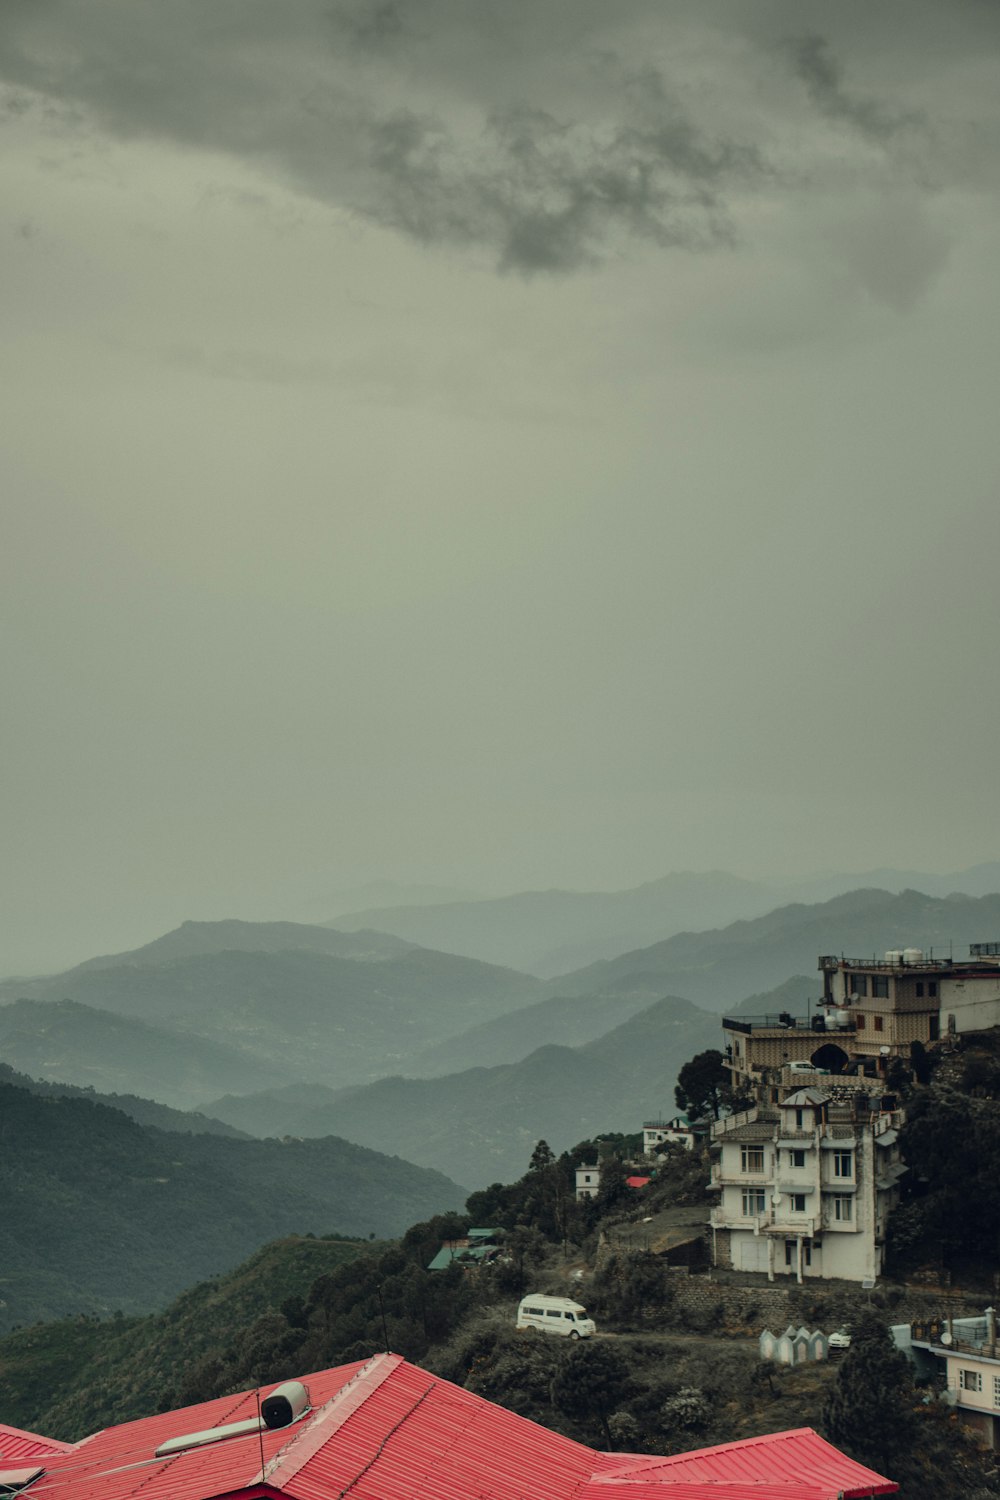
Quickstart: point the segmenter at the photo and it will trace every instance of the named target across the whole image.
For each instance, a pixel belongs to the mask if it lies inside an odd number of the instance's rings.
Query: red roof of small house
[[[158,1458],[155,1450],[167,1440],[257,1416],[259,1392],[251,1391],[115,1427],[35,1459],[44,1469],[30,1486],[31,1500],[254,1500],[340,1500],[349,1493],[351,1500],[637,1500],[833,1500],[894,1492],[897,1486],[846,1458],[807,1429],[666,1459],[603,1454],[546,1429],[387,1353],[302,1378],[310,1394],[310,1410],[290,1427],[250,1432]]]
[[[628,1187],[635,1189],[640,1189],[646,1186],[651,1180],[649,1176],[637,1176],[627,1176],[626,1183]]]

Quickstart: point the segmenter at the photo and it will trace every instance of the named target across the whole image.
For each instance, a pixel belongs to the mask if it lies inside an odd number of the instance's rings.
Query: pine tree
[[[894,1346],[885,1324],[873,1313],[867,1312],[852,1327],[852,1344],[840,1367],[824,1409],[823,1422],[828,1439],[863,1464],[893,1478],[910,1467],[910,1457],[918,1435],[910,1364],[903,1353]]]

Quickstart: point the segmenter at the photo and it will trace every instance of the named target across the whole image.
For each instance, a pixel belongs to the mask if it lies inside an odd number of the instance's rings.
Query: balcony
[[[760,1214],[749,1217],[723,1209],[721,1206],[710,1210],[709,1223],[712,1228],[737,1230],[790,1238],[798,1236],[813,1238],[823,1230],[820,1215],[793,1214],[784,1208],[769,1208]]]

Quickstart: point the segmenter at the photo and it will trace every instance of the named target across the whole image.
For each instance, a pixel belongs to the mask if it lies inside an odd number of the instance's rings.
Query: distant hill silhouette
[[[82,1098],[94,1103],[119,1110],[140,1125],[183,1134],[213,1134],[242,1139],[250,1138],[247,1134],[224,1122],[194,1111],[179,1110],[133,1094],[101,1093],[91,1088],[31,1077],[0,1062],[0,1083],[18,1087],[41,1097],[54,1098]]]
[[[383,932],[364,929],[341,932],[327,926],[285,922],[253,922],[231,919],[212,922],[190,921],[139,948],[122,953],[91,958],[68,972],[69,976],[94,969],[163,963],[178,959],[223,952],[267,952],[296,951],[317,952],[360,961],[377,961],[402,955],[413,947],[412,943]]]
[[[376,934],[344,934],[292,924],[190,923],[141,950],[86,963],[56,977],[0,983],[0,1000],[71,1001],[182,1034],[188,1043],[199,1037],[218,1056],[219,1075],[201,1095],[192,1095],[187,1068],[182,1083],[170,1089],[166,1055],[150,1045],[142,1079],[108,1065],[116,1049],[100,1053],[100,1073],[82,1072],[67,1048],[58,1059],[60,1073],[48,1065],[44,1049],[26,1052],[24,1036],[7,1060],[24,1071],[113,1091],[147,1093],[181,1108],[231,1088],[235,1059],[244,1058],[246,1073],[236,1092],[260,1087],[264,1068],[271,1083],[300,1078],[347,1085],[403,1069],[412,1054],[474,1024],[528,1004],[545,995],[537,979],[452,954],[437,953]],[[4,1036],[5,1008],[0,1004],[0,1039]]]
[[[8,1065],[34,1078],[92,1088],[102,1094],[133,1093],[153,1097],[178,1110],[193,1108],[218,1089],[221,1078],[230,1079],[230,1087],[242,1089],[251,1076],[259,1087],[292,1079],[296,1074],[265,1058],[249,1056],[221,1041],[211,1040],[69,1000],[25,1001],[0,1006],[0,1053]]]
[[[497,898],[443,904],[373,908],[337,917],[334,925],[344,931],[372,926],[433,948],[465,954],[547,977],[596,957],[610,956],[689,927],[711,927],[738,917],[768,912],[776,902],[769,888],[722,872],[673,874],[628,890],[615,892],[533,891]]]
[[[719,871],[701,873],[679,872],[626,890],[605,892],[555,890],[524,892],[499,898],[423,905],[370,906],[335,918],[331,924],[343,930],[373,927],[428,946],[510,966],[548,978],[664,941],[679,933],[719,929],[739,920],[752,920],[791,903],[817,904],[856,890],[883,889],[895,894],[911,889],[942,898],[956,892],[975,897],[1000,892],[1000,861],[946,875],[887,869],[860,874],[834,874],[773,881],[753,881]]]

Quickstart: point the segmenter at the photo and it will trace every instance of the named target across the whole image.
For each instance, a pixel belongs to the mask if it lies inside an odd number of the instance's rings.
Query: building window
[[[884,1028],[884,1021],[882,1015],[876,1015],[873,1019],[874,1029],[881,1032]]]
[[[742,1147],[741,1153],[742,1171],[746,1174],[762,1174],[764,1170],[764,1153],[763,1148]]]
[[[864,1015],[860,1014],[856,1014],[856,1026],[859,1031],[865,1029],[866,1021]]]
[[[795,1193],[791,1195],[791,1204],[793,1213],[805,1213],[806,1209],[806,1194]]]
[[[795,1128],[800,1130],[803,1129],[804,1123],[804,1112],[802,1109],[796,1108],[795,1114],[796,1120]]]
[[[851,1197],[833,1197],[833,1212],[834,1220],[840,1222],[850,1222],[852,1219],[853,1205],[853,1201]]]
[[[917,982],[915,988],[915,993],[918,998],[922,998],[925,993],[925,988],[923,982]]]
[[[936,998],[938,993],[938,986],[936,981],[932,981],[928,983],[928,996],[932,998]]]
[[[964,1390],[978,1392],[982,1390],[982,1375],[979,1370],[963,1369],[959,1373],[959,1380],[960,1388]]]
[[[844,1178],[853,1178],[853,1153],[849,1151],[835,1151],[833,1155],[834,1165],[834,1176]]]
[[[1000,1407],[1000,1376],[993,1375],[993,1402],[994,1406]]]
[[[938,1015],[932,1015],[929,1019],[929,1040],[935,1041],[940,1039],[940,1019]]]
[[[797,1265],[797,1240],[785,1240],[785,1264],[790,1267]],[[811,1266],[811,1240],[802,1240],[802,1262],[804,1266]]]
[[[889,980],[887,976],[872,976],[872,988],[871,992],[873,997],[889,998]]]
[[[867,976],[863,975],[852,975],[850,979],[850,993],[862,997],[867,996],[868,990]]]
[[[742,1194],[743,1217],[752,1217],[763,1215],[766,1210],[766,1196],[764,1190],[744,1190]]]
[[[804,1168],[806,1163],[806,1154],[804,1149],[790,1149],[788,1153],[790,1166],[797,1168]]]

